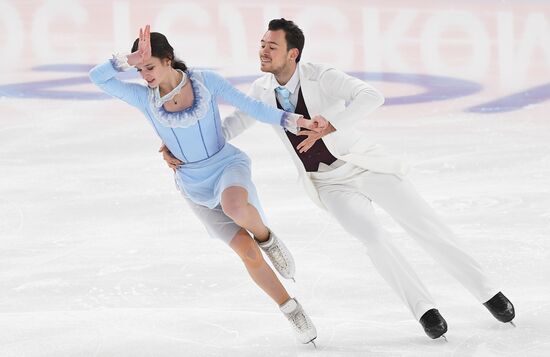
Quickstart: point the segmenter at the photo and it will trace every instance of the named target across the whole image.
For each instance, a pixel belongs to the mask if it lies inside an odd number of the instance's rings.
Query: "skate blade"
[[[314,340],[316,339],[314,339],[309,342],[310,343],[315,347],[316,350],[317,348],[317,346]]]
[[[447,343],[448,341],[445,335],[444,334],[439,337],[442,337]]]
[[[517,327],[516,324],[512,321],[509,322],[514,328]]]
[[[296,283],[296,282],[295,278],[291,277],[293,278],[288,278],[291,280],[295,283]]]

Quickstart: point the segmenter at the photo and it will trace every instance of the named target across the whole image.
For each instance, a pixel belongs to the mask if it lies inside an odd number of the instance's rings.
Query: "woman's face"
[[[154,88],[158,87],[161,82],[165,79],[166,75],[170,72],[171,68],[171,61],[168,59],[162,59],[162,60],[157,57],[152,57],[147,61],[141,65],[136,66],[138,71],[142,77],[147,83],[150,88]]]

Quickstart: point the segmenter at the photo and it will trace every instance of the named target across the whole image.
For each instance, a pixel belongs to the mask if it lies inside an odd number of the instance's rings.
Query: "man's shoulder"
[[[322,63],[313,63],[309,62],[303,63],[300,62],[299,68],[300,72],[300,77],[306,79],[312,80],[316,80],[320,78],[322,74],[329,70],[334,69],[334,67],[328,64]]]
[[[334,70],[336,68],[328,64],[322,63],[313,63],[309,62],[305,63],[300,62],[299,64],[300,78],[303,79],[313,80],[317,80],[326,72],[330,70]],[[263,89],[268,89],[272,88],[274,79],[274,75],[271,73],[264,73],[258,78],[254,80],[251,87],[253,91],[257,91]]]

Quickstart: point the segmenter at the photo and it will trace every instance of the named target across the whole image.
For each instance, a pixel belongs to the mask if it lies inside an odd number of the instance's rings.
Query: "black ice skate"
[[[496,319],[504,323],[510,322],[514,327],[515,325],[512,321],[515,316],[515,312],[514,307],[510,300],[503,295],[502,292],[499,292],[489,300],[483,304],[491,313]]]
[[[446,341],[446,337],[444,335],[447,331],[447,324],[445,320],[441,315],[438,310],[434,308],[429,310],[423,314],[419,321],[423,327],[425,332],[430,338],[435,339],[441,337],[443,337]]]

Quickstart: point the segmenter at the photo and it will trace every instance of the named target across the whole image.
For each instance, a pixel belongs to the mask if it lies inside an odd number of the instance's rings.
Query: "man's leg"
[[[498,292],[492,285],[480,265],[465,251],[458,245],[452,232],[441,220],[434,211],[416,191],[408,180],[399,178],[393,175],[373,173],[366,171],[357,178],[357,184],[360,190],[382,208],[388,212],[406,231],[417,240],[422,247],[446,270],[462,284],[472,294],[483,304]]]
[[[318,185],[319,194],[323,203],[331,214],[347,232],[360,240],[367,248],[367,252],[375,268],[410,310],[418,321],[426,311],[432,309],[435,305],[431,296],[416,274],[397,250],[388,240],[388,236],[382,230],[374,213],[370,200],[351,186],[329,184],[331,185]]]

